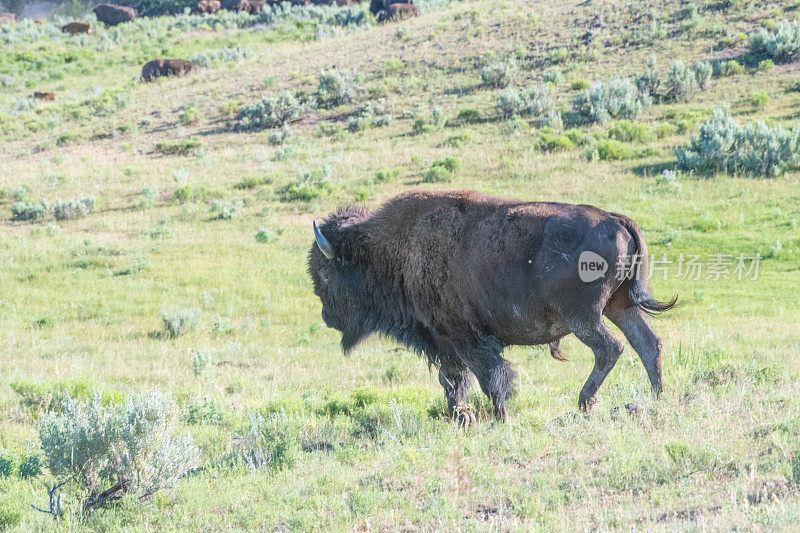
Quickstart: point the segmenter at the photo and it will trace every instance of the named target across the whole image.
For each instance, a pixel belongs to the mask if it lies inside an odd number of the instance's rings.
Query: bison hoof
[[[469,407],[464,404],[459,404],[454,407],[451,417],[458,422],[459,427],[471,427],[477,424],[476,416],[472,412]]]

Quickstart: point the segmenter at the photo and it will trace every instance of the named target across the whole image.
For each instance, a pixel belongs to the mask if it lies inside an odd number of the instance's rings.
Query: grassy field
[[[423,2],[420,18],[378,25],[369,16],[344,25],[338,8],[288,12],[259,23],[240,15],[163,17],[77,37],[59,33],[60,21],[0,27],[0,529],[52,530],[53,518],[30,507],[45,507],[53,482],[37,431],[43,410],[57,409],[65,388],[84,399],[95,389],[113,398],[158,388],[178,405],[179,423],[201,449],[200,466],[150,499],[126,498],[80,517],[81,490],[75,481],[63,486],[62,530],[638,529],[791,529],[800,521],[800,171],[793,167],[773,178],[709,172],[676,172],[675,147],[686,145],[717,105],[727,106],[736,121],[764,120],[790,128],[800,121],[800,62],[762,64],[747,55],[753,32],[797,17],[798,2],[567,1],[555,3],[490,1]],[[679,296],[679,307],[652,322],[664,343],[665,393],[655,400],[639,359],[627,344],[590,417],[573,417],[580,388],[594,364],[591,352],[571,336],[562,343],[569,362],[554,361],[544,347],[508,349],[519,382],[507,424],[492,423],[490,403],[475,387],[469,398],[480,423],[464,432],[448,420],[437,376],[413,352],[373,337],[345,358],[336,332],[324,326],[305,266],[315,221],[342,204],[376,206],[398,192],[414,188],[471,189],[511,198],[587,203],[629,215],[641,226],[657,264],[651,281],[656,297]],[[737,59],[742,71],[718,76],[686,99],[656,101],[630,123],[575,124],[571,104],[586,82],[640,74],[654,56],[663,78],[675,58],[691,63]],[[311,110],[286,129],[254,131],[236,117],[243,106],[290,91],[303,101],[315,95],[322,71],[358,72],[359,88],[351,102]],[[482,83],[482,68],[513,62],[511,86],[523,87],[549,80],[564,126],[538,129],[532,117],[501,118],[495,105],[503,89]],[[159,56],[188,59],[204,52],[218,59],[186,77],[138,83],[142,63]],[[33,221],[11,216],[14,203],[46,203],[93,198],[93,209],[58,221],[48,208]],[[367,101],[394,117],[387,126],[349,124]],[[264,462],[246,461],[245,443],[273,451]],[[611,408],[630,402],[643,405],[641,416],[616,416]],[[190,320],[172,336],[165,322],[181,313]],[[703,267],[696,280],[681,261],[695,255]],[[57,92],[54,102],[33,101],[33,89]],[[432,173],[431,167],[449,157],[453,175]],[[759,271],[736,275],[740,255]],[[603,157],[602,145],[620,151],[620,159]]]

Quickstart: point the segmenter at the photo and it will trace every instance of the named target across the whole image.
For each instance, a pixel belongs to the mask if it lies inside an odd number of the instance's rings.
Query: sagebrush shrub
[[[732,76],[740,74],[744,72],[744,65],[743,65],[734,59],[732,59],[716,64],[716,70],[715,74],[720,77],[725,77]]]
[[[649,138],[649,132],[645,123],[623,120],[622,120],[617,122],[610,128],[608,133],[610,138],[624,142],[646,142]]]
[[[240,129],[255,130],[277,128],[300,119],[308,113],[309,106],[290,93],[287,92],[277,97],[267,97],[256,103],[240,108],[238,114],[239,125]]]
[[[22,202],[18,201],[13,203],[11,207],[12,219],[16,221],[35,221],[44,218],[47,212],[47,204],[41,202],[37,203],[33,202]]]
[[[332,175],[332,170],[330,166],[326,165],[320,169],[312,170],[298,169],[296,179],[278,190],[279,197],[284,201],[303,201],[308,202],[316,199],[322,196],[330,195],[335,189],[331,179]]]
[[[143,500],[160,490],[172,487],[178,479],[199,465],[199,450],[189,434],[177,435],[178,411],[171,399],[156,391],[127,396],[122,403],[106,405],[98,393],[85,401],[69,398],[64,400],[61,412],[50,412],[42,415],[39,425],[39,439],[50,471],[58,480],[75,479],[85,496],[84,508],[100,507],[129,493]]]
[[[560,128],[562,124],[560,114],[556,109],[551,86],[547,84],[540,85],[533,85],[521,91],[514,88],[507,88],[499,94],[496,107],[500,115],[505,118],[513,116],[534,116],[538,127],[553,127]]]
[[[506,88],[513,82],[518,70],[517,63],[512,59],[499,62],[488,65],[481,69],[480,75],[484,85],[489,87],[500,88]]]
[[[198,53],[192,56],[191,60],[198,65],[199,68],[210,68],[221,64],[238,61],[246,58],[253,54],[251,48],[243,48],[238,44],[235,46],[209,50]]]
[[[262,244],[266,244],[270,243],[274,241],[278,238],[277,234],[272,230],[268,228],[263,227],[259,227],[258,231],[256,232],[255,237],[256,242]]]
[[[302,456],[302,442],[306,424],[302,417],[280,413],[272,413],[266,416],[256,415],[250,415],[250,428],[238,441],[238,445],[234,453],[234,460],[252,469],[265,469],[276,471],[292,468]]]
[[[93,197],[86,197],[76,200],[56,201],[53,206],[53,213],[56,220],[70,220],[83,217],[94,212],[95,200]]]
[[[698,83],[693,69],[685,66],[681,60],[675,60],[671,66],[665,84],[664,96],[670,100],[689,100],[698,88]]]
[[[560,68],[554,67],[547,70],[543,72],[543,81],[547,83],[551,83],[556,85],[560,83],[562,79],[562,72]]]
[[[220,220],[230,220],[239,216],[243,207],[243,204],[241,200],[234,202],[220,199],[216,199],[211,201],[210,211],[215,214],[215,219]]]
[[[705,90],[708,86],[713,75],[713,66],[707,62],[700,62],[693,65],[692,67],[696,80],[698,86],[700,90]]]
[[[762,57],[768,58],[780,63],[792,62],[800,59],[800,20],[791,20],[783,19],[772,30],[762,29],[750,37],[750,54],[757,58]]]
[[[660,85],[660,78],[655,57],[652,57],[646,65],[646,70],[636,78],[635,82],[638,89],[641,93],[650,95],[654,97],[656,96]]]
[[[162,320],[164,329],[169,336],[176,338],[186,331],[195,329],[199,322],[200,312],[198,309],[190,308],[175,310],[166,310],[162,312]]]
[[[643,109],[651,105],[652,101],[651,96],[640,91],[634,82],[627,78],[616,77],[611,79],[607,85],[599,81],[592,84],[589,89],[577,95],[573,101],[573,110],[587,122],[604,122],[611,118],[636,118],[642,113]]]
[[[496,105],[497,112],[503,117],[509,117],[513,115],[519,115],[523,113],[525,109],[525,102],[517,89],[509,87],[499,93]]]
[[[761,121],[743,126],[734,120],[729,113],[717,107],[709,119],[703,123],[697,136],[692,137],[688,146],[676,149],[678,165],[682,170],[692,170],[704,172],[711,172],[715,171],[754,176],[774,177],[791,168],[797,168],[800,163],[800,125],[796,125],[792,130],[788,130],[779,125],[769,126]]]
[[[320,75],[317,93],[318,104],[322,107],[332,107],[355,102],[358,98],[360,94],[360,86],[363,81],[363,75],[346,70],[332,70],[328,71],[323,71]]]

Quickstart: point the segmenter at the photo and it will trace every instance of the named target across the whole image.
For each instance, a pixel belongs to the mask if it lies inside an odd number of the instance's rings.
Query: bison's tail
[[[648,274],[648,253],[647,246],[638,225],[631,219],[623,215],[615,214],[616,218],[632,237],[636,250],[629,271],[626,276],[629,296],[633,303],[640,309],[651,316],[672,309],[677,303],[677,294],[668,302],[663,302],[656,299],[650,294],[647,278]]]

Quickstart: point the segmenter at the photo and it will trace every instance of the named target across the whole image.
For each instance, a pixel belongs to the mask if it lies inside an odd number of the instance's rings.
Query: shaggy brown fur
[[[169,59],[156,59],[145,64],[142,69],[141,81],[145,82],[149,82],[154,80],[159,77],[172,76],[182,76],[196,68],[196,64],[192,61]]]
[[[72,22],[61,27],[61,31],[65,33],[76,34],[91,34],[93,30],[93,27],[91,23],[83,22]]]
[[[383,22],[419,16],[420,12],[419,7],[410,3],[393,3],[384,11],[381,12],[378,17],[378,22]]]
[[[662,303],[649,296],[647,282],[647,248],[639,228],[630,218],[586,205],[506,200],[463,191],[447,192],[412,191],[395,197],[375,212],[354,208],[340,210],[326,219],[309,254],[309,269],[315,292],[322,300],[322,317],[326,325],[342,332],[342,347],[346,352],[372,333],[387,335],[427,356],[430,364],[439,366],[439,380],[445,390],[450,414],[469,424],[475,420],[463,403],[473,376],[493,403],[497,419],[506,417],[505,401],[511,396],[514,373],[501,355],[505,346],[550,344],[554,357],[562,358],[557,341],[571,332],[595,352],[595,366],[580,394],[579,407],[588,411],[600,386],[622,352],[622,344],[611,335],[604,322],[604,315],[619,326],[643,361],[654,392],[662,388],[660,342],[647,323],[646,315],[670,309],[676,302]],[[585,283],[578,273],[583,251],[592,251],[609,266],[599,278]]]
[[[199,13],[211,13],[209,14],[217,13],[221,8],[221,2],[218,0],[202,0],[197,3],[196,10]]]
[[[54,92],[50,92],[34,91],[33,96],[35,97],[34,98],[46,101],[54,101],[55,97],[55,93]]]
[[[114,26],[126,22],[130,22],[134,21],[136,17],[136,13],[134,9],[130,7],[108,4],[100,4],[93,9],[98,21],[102,22],[108,26]]]

